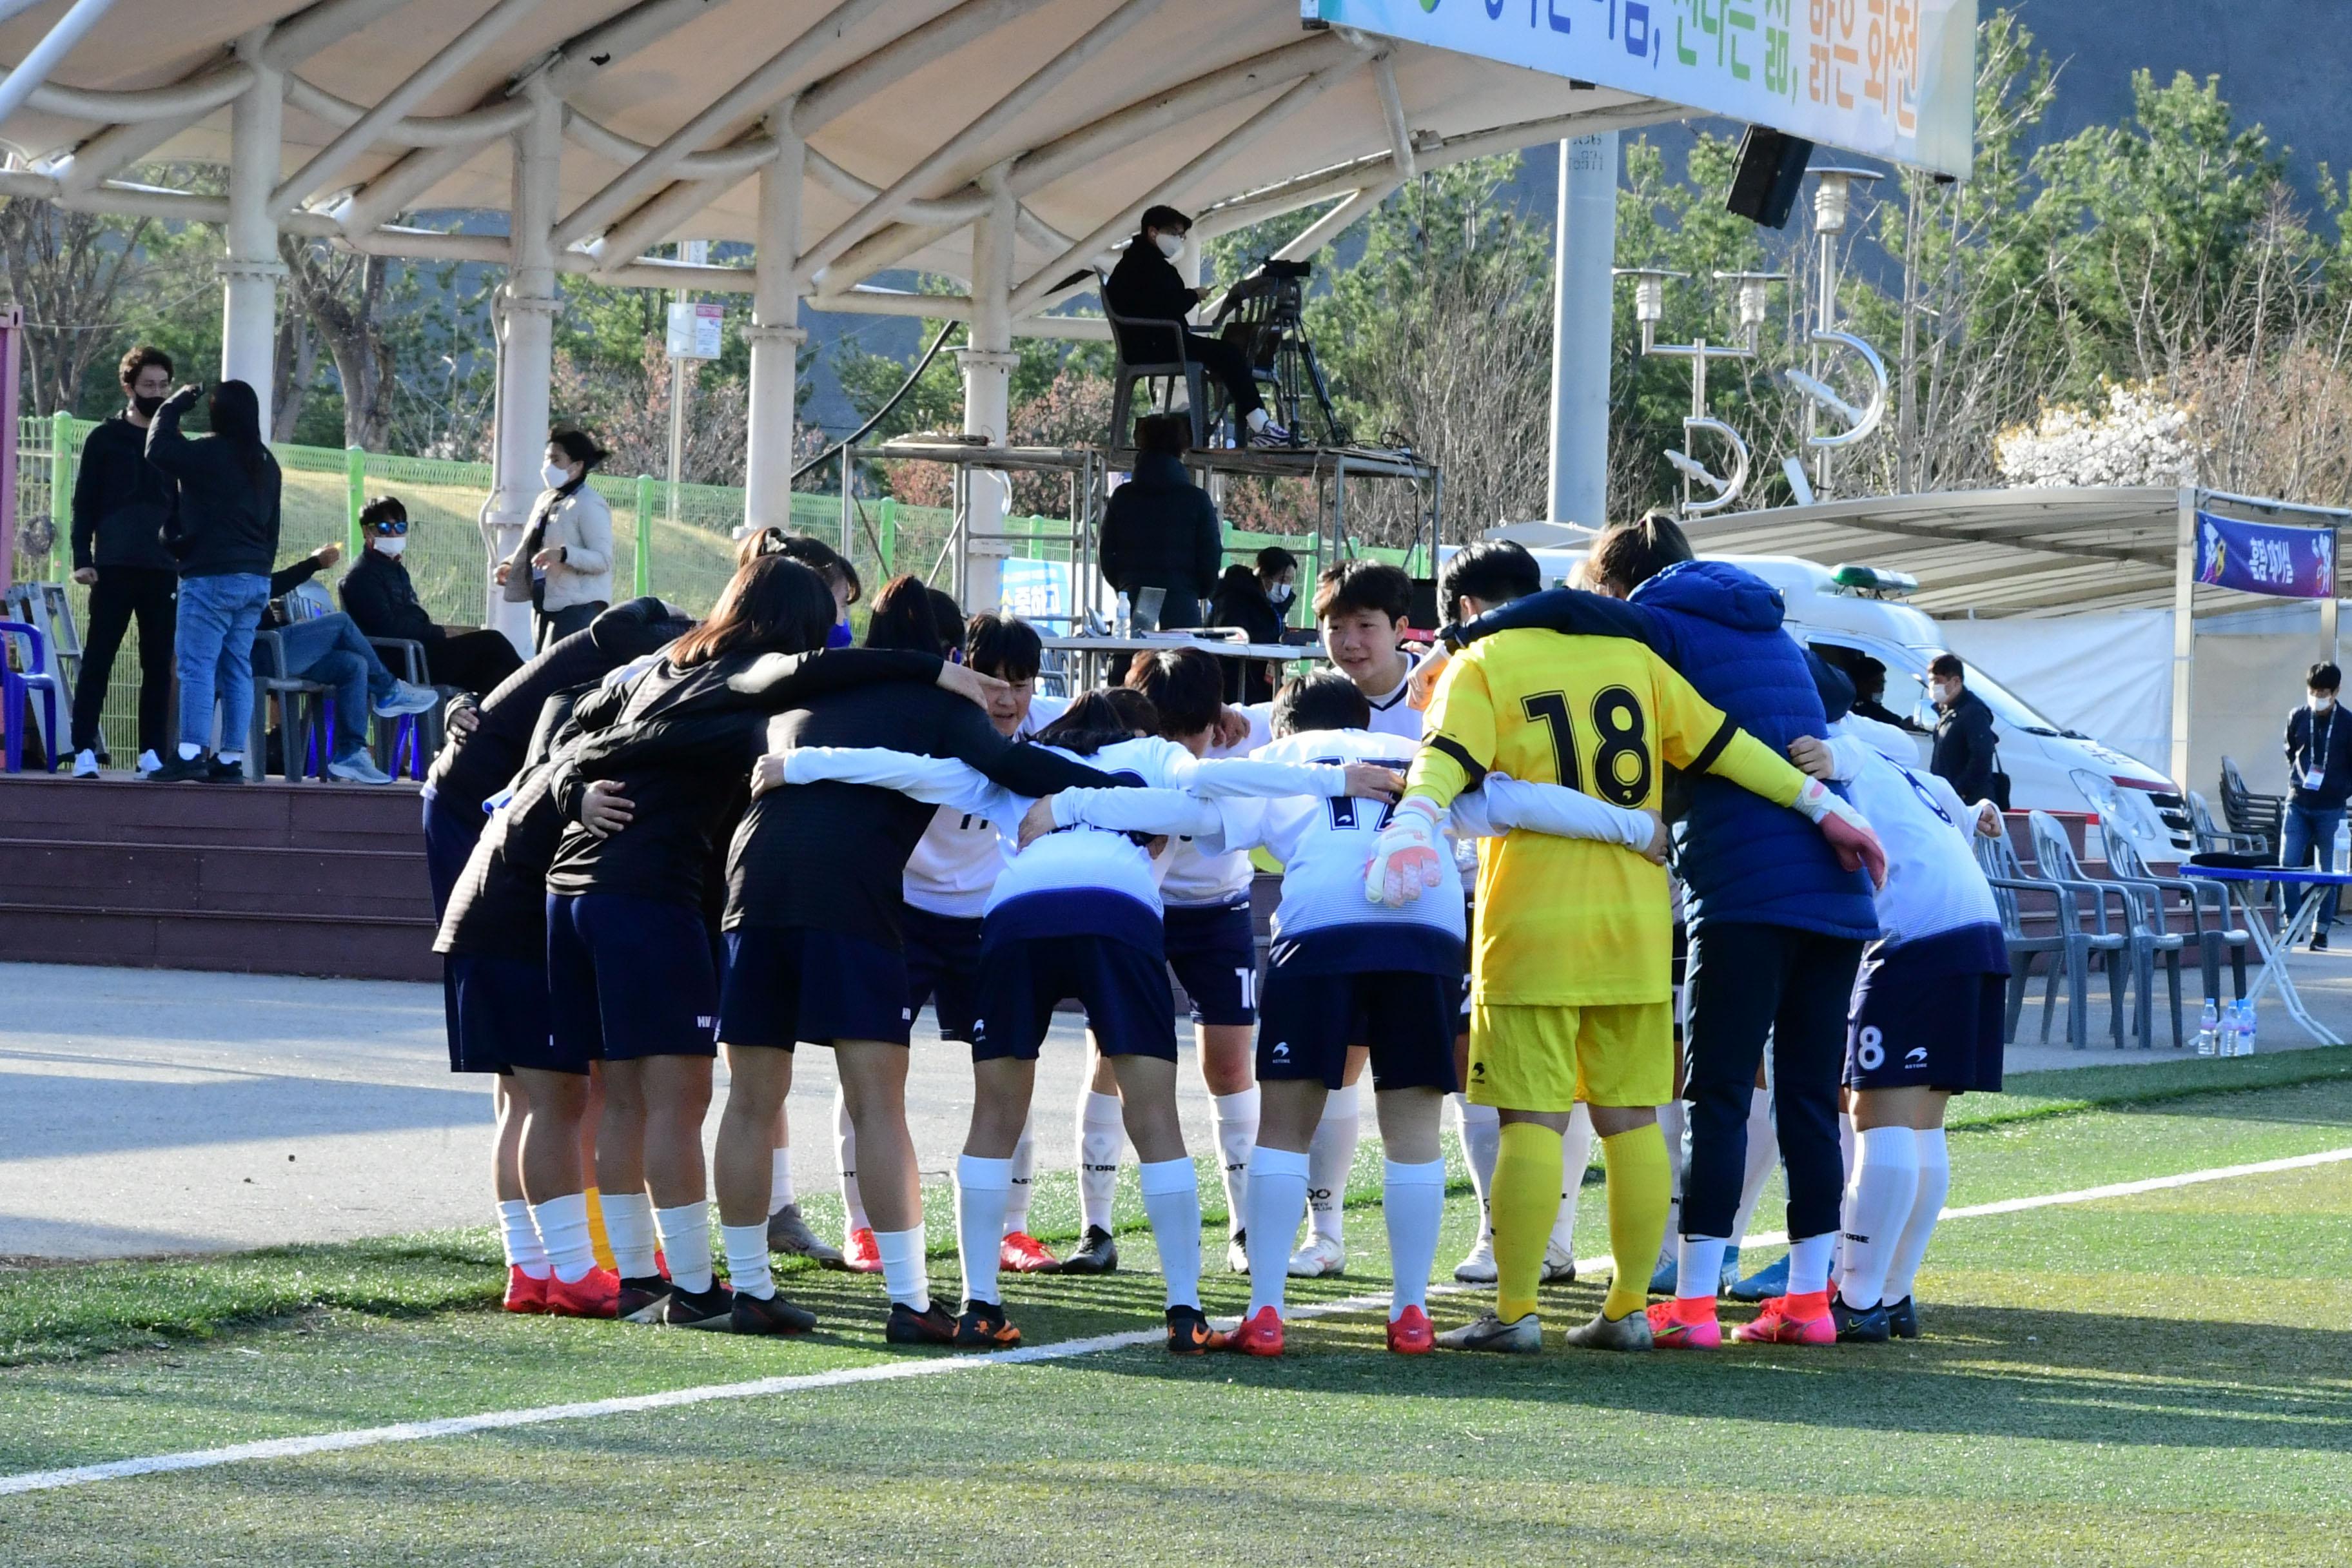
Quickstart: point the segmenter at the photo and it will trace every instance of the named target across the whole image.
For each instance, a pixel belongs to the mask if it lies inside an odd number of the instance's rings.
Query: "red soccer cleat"
[[[1680,1298],[1650,1304],[1645,1310],[1656,1348],[1709,1350],[1720,1347],[1723,1332],[1715,1313],[1713,1298],[1694,1298],[1691,1302],[1692,1317],[1683,1317]]]
[[[528,1274],[519,1266],[510,1265],[509,1279],[502,1304],[506,1312],[519,1314],[539,1314],[547,1311],[547,1290],[552,1278],[551,1274],[535,1278]]]
[[[608,1320],[615,1318],[620,1279],[613,1272],[597,1267],[577,1281],[566,1282],[552,1275],[547,1282],[544,1310],[551,1315]]]
[[[870,1226],[850,1229],[846,1234],[843,1255],[843,1265],[848,1270],[871,1274],[883,1272],[876,1234]]]
[[[1281,1356],[1285,1347],[1285,1326],[1276,1309],[1267,1305],[1244,1321],[1230,1336],[1230,1348],[1246,1354],[1269,1358]]]
[[[1024,1232],[1015,1231],[1004,1234],[1000,1246],[1000,1268],[1005,1271],[1020,1273],[1040,1273],[1055,1271],[1060,1263],[1053,1253],[1034,1237]]]
[[[1767,1299],[1757,1319],[1735,1331],[1734,1338],[1743,1342],[1754,1342],[1821,1346],[1836,1343],[1836,1325],[1827,1305],[1826,1291],[1805,1297],[1782,1296]]]
[[[1435,1347],[1434,1332],[1423,1309],[1417,1306],[1407,1306],[1399,1316],[1389,1322],[1387,1329],[1387,1346],[1391,1352],[1408,1355],[1430,1354]]]

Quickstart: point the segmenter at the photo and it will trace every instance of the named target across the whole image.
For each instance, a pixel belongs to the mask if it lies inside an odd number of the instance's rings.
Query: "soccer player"
[[[1481,844],[1468,1096],[1499,1110],[1502,1130],[1492,1200],[1498,1284],[1496,1310],[1439,1340],[1448,1347],[1530,1353],[1541,1346],[1536,1294],[1546,1236],[1557,1215],[1563,1178],[1561,1137],[1575,1102],[1586,1102],[1603,1151],[1615,1275],[1600,1313],[1568,1336],[1571,1346],[1645,1351],[1652,1342],[1644,1293],[1664,1227],[1670,1177],[1655,1109],[1673,1092],[1669,911],[1664,868],[1591,842],[1517,831]],[[1396,903],[1439,884],[1442,863],[1435,838],[1447,805],[1492,770],[1523,780],[1582,787],[1612,805],[1657,810],[1665,766],[1728,780],[1780,805],[1797,805],[1860,865],[1878,852],[1860,815],[1726,719],[1648,647],[1626,638],[1573,637],[1529,629],[1495,633],[1456,653],[1438,688],[1404,801],[1377,841],[1366,884],[1370,896]],[[1540,587],[1538,568],[1517,546],[1486,543],[1462,552],[1495,564],[1496,595],[1516,597]],[[1482,614],[1496,601],[1466,585],[1460,595]]]

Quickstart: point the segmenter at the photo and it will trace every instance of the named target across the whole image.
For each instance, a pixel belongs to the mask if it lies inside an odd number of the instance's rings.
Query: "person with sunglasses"
[[[373,499],[361,512],[360,524],[364,548],[362,560],[341,580],[342,605],[368,638],[415,640],[423,647],[429,684],[486,695],[522,667],[523,658],[505,634],[492,629],[454,629],[435,623],[417,594],[403,559],[412,525],[404,506],[397,496],[384,495]]]

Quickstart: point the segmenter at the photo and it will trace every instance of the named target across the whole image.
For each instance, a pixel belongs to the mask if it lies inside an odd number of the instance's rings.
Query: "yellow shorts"
[[[1474,1005],[1471,1011],[1467,1098],[1472,1103],[1519,1110],[1565,1114],[1578,1101],[1603,1107],[1645,1107],[1664,1104],[1674,1097],[1673,1003],[1577,1006]]]

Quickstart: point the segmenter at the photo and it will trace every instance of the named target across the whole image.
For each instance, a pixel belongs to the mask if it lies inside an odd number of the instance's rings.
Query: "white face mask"
[[[2336,699],[2331,695],[2308,694],[2307,703],[2311,710],[2316,713],[2324,713],[2328,711],[2335,706]]]
[[[1173,234],[1160,233],[1156,236],[1157,247],[1164,258],[1172,260],[1181,254],[1184,244],[1183,238]]]
[[[372,540],[372,547],[377,552],[392,557],[399,557],[404,551],[407,541],[405,536],[377,536]]]
[[[549,489],[559,489],[570,482],[572,476],[569,468],[550,461],[542,467],[542,479]]]

